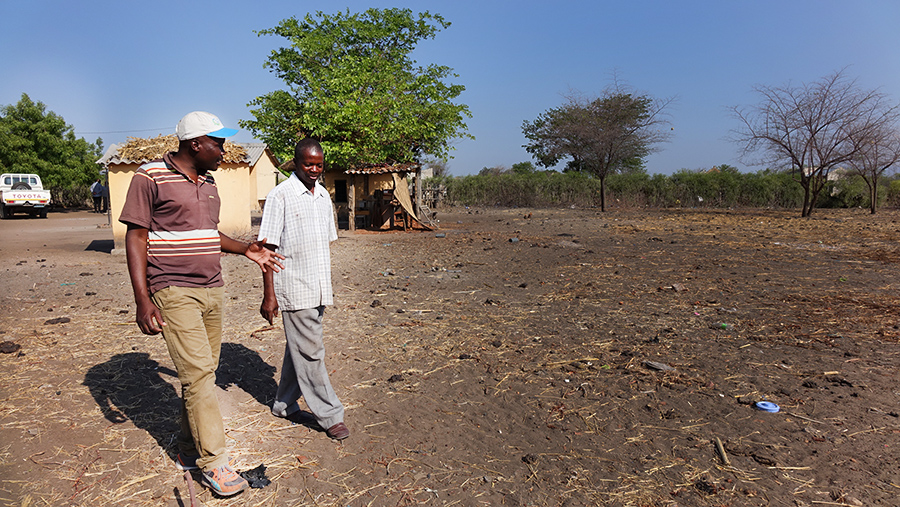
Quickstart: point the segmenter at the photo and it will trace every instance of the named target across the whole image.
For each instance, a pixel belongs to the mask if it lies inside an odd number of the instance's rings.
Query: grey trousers
[[[279,417],[285,417],[300,410],[297,401],[301,395],[320,426],[325,429],[343,421],[344,407],[336,395],[331,385],[324,360],[325,353],[322,320],[324,312],[324,305],[314,309],[291,311],[282,311],[286,341],[286,345],[280,380],[271,413]]]

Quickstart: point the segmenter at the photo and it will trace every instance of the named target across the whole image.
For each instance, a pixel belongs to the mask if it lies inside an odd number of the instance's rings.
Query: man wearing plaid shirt
[[[297,402],[301,394],[318,423],[330,438],[341,441],[350,435],[343,421],[344,408],[331,386],[324,361],[325,354],[322,323],[325,306],[333,304],[332,295],[330,254],[329,243],[337,239],[332,202],[329,194],[318,181],[323,172],[324,154],[320,144],[313,139],[303,139],[295,147],[293,175],[273,189],[266,198],[259,238],[267,238],[267,247],[285,256],[283,270],[276,274],[264,272],[264,295],[260,310],[261,315],[271,324],[281,309],[285,331],[286,345],[281,376],[272,410],[275,416],[287,417],[301,409]]]

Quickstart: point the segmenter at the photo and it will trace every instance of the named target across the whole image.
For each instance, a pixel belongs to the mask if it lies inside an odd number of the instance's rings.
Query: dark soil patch
[[[900,316],[897,212],[820,211],[811,219],[798,219],[795,212],[752,210],[468,210],[440,211],[441,232],[345,233],[333,247],[336,306],[326,312],[326,338],[333,384],[346,405],[351,438],[335,444],[313,425],[273,418],[268,411],[283,353],[282,325],[268,326],[258,314],[261,286],[258,270],[242,258],[224,257],[229,309],[219,382],[229,442],[241,471],[263,466],[271,484],[230,499],[215,499],[195,484],[205,505],[701,505],[896,505],[900,491],[900,413]],[[16,352],[0,355],[0,504],[17,505],[187,505],[187,489],[171,458],[180,389],[161,338],[144,336],[136,329],[124,258],[93,251],[71,252],[38,248],[6,258],[0,306],[0,340],[21,346]],[[756,409],[758,400],[778,404],[777,414]]]

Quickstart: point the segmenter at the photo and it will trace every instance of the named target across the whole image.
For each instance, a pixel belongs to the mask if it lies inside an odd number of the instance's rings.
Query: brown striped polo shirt
[[[223,285],[220,262],[221,246],[217,225],[219,221],[220,202],[215,182],[210,174],[200,176],[196,184],[179,170],[168,153],[163,158],[142,165],[133,176],[119,220],[124,223],[148,229],[148,255],[147,278],[151,294],[168,286],[191,287],[217,287]]]

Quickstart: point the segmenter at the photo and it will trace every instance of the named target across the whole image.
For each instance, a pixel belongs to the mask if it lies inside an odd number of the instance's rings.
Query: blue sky
[[[647,160],[647,172],[669,174],[681,169],[698,169],[726,163],[748,172],[762,168],[741,163],[738,147],[725,139],[737,125],[728,108],[758,102],[752,86],[812,82],[843,68],[865,88],[877,88],[900,101],[900,1],[777,0],[733,1],[467,1],[371,2],[345,1],[173,2],[2,0],[0,4],[0,105],[15,104],[24,92],[61,116],[89,141],[102,137],[105,145],[125,141],[128,136],[143,137],[172,133],[179,118],[191,110],[209,110],[231,126],[250,117],[248,101],[283,85],[262,66],[271,50],[283,46],[286,40],[270,36],[259,37],[253,32],[274,26],[282,19],[312,12],[397,7],[440,14],[453,24],[432,40],[421,43],[414,56],[420,63],[448,65],[459,75],[452,81],[467,86],[459,100],[470,107],[469,131],[477,139],[456,141],[449,167],[452,175],[476,174],[482,167],[507,166],[531,159],[523,149],[522,122],[561,104],[571,90],[595,97],[610,85],[613,74],[635,90],[662,98],[677,98],[669,110],[674,136]],[[249,132],[241,131],[233,140],[254,141]]]

